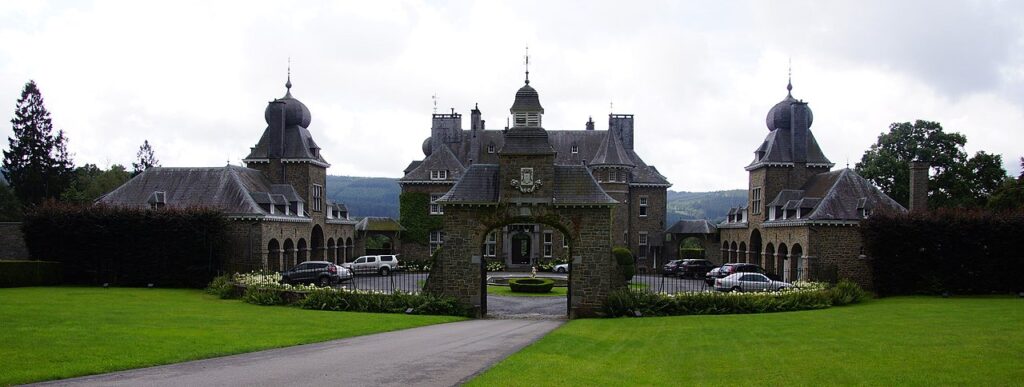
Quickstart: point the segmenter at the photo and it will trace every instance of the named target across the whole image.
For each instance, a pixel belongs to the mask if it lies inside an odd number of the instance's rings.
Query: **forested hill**
[[[331,200],[346,204],[352,218],[359,218],[369,216],[379,216],[399,219],[399,200],[400,188],[395,178],[337,176],[329,176],[327,178],[327,195]]]
[[[327,195],[333,201],[345,203],[354,219],[369,216],[399,217],[399,198],[400,188],[395,178],[336,176],[327,176]],[[746,200],[746,190],[736,190],[705,192],[678,192],[669,190],[668,195],[668,213],[667,226],[680,219],[709,219],[717,223],[724,219],[731,207],[742,205]]]

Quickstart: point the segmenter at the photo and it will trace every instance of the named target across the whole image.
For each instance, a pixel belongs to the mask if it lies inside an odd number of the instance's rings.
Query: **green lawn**
[[[221,300],[197,290],[52,287],[0,289],[0,360],[0,385],[64,378],[308,343],[461,320],[457,317],[312,311],[289,307],[265,307],[246,304],[236,300]]]
[[[935,386],[958,385],[997,386],[1024,383],[1024,298],[941,298],[909,297],[874,300],[859,305],[811,311],[750,315],[693,316],[629,319],[596,319],[572,321],[473,380],[469,385],[561,385],[924,385]]]

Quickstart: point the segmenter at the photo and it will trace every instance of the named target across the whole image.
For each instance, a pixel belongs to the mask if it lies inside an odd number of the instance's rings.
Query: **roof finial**
[[[526,47],[526,55],[524,56],[525,60],[525,83],[528,84],[530,83],[529,76],[529,57],[528,44]]]
[[[789,62],[789,67],[788,78],[787,91],[789,96],[791,96],[792,84],[792,61],[790,57]]]
[[[287,75],[286,88],[287,89],[286,96],[290,96],[290,89],[292,86],[292,84],[290,80],[290,56],[288,59]]]
[[[435,92],[431,97],[433,102],[433,114],[437,114],[437,104],[438,98]]]

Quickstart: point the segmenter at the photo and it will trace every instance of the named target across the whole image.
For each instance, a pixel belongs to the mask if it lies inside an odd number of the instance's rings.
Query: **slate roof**
[[[505,136],[504,143],[498,152],[504,154],[551,154],[555,152],[548,139],[548,134],[543,128],[535,127],[517,127],[508,130]]]
[[[256,146],[252,147],[250,153],[244,160],[263,160],[275,158],[298,160],[307,160],[328,165],[320,153],[320,147],[316,144],[307,128],[311,121],[311,117],[308,108],[298,100],[292,97],[289,90],[285,97],[270,102],[265,112],[265,118],[268,125]]]
[[[447,170],[447,182],[457,181],[460,178],[466,169],[454,154],[448,146],[435,146],[438,150],[433,152],[423,160],[419,162],[414,162],[410,164],[405,175],[399,181],[431,181],[431,171],[436,170]],[[441,179],[439,182],[445,181]]]
[[[365,217],[355,224],[355,231],[395,232],[406,230],[396,220],[387,217]]]
[[[558,205],[602,205],[618,203],[606,194],[593,177],[587,167],[580,165],[555,165],[551,203]],[[462,179],[458,182],[443,196],[436,201],[440,203],[485,204],[496,204],[499,199],[499,184],[498,180],[499,166],[492,164],[474,164],[467,170]]]
[[[701,219],[697,220],[679,220],[665,231],[666,233],[675,234],[713,234],[717,233],[717,227],[709,221],[705,219]]]
[[[618,137],[613,135],[611,131],[605,131],[606,135],[599,146],[593,160],[590,164],[595,165],[627,166],[631,167],[635,165],[630,156],[625,149]]]
[[[556,153],[555,164],[562,165],[572,165],[593,164],[599,150],[609,131],[605,130],[546,130],[548,144]],[[494,144],[496,150],[502,150],[505,144],[505,130],[482,130],[477,133],[481,146],[478,154],[471,149],[471,132],[464,129],[461,142],[446,143],[442,146],[450,149],[462,165],[468,165],[471,159],[476,163],[490,164],[498,162],[496,154],[490,154],[486,153],[489,144]],[[631,182],[635,184],[664,186],[668,187],[672,184],[652,166],[647,165],[644,161],[635,151],[626,149],[629,160],[635,166],[631,170]],[[411,171],[419,161],[412,161],[406,169]],[[572,145],[577,145],[577,153],[571,153]],[[508,131],[519,130],[523,128],[508,129]],[[548,148],[541,148],[545,152]],[[409,181],[403,177],[402,181]]]
[[[543,114],[544,110],[539,101],[539,94],[533,87],[529,86],[529,81],[527,80],[525,85],[517,91],[514,102],[510,110],[511,112],[522,111],[539,112]]]
[[[766,137],[755,153],[755,160],[747,168],[762,164],[783,163],[791,163],[794,161],[792,156],[793,148],[791,133],[790,129],[778,129],[770,132]],[[822,152],[812,132],[808,129],[807,136],[807,163],[812,164],[833,165]],[[763,152],[763,156],[757,159],[756,154]]]
[[[260,204],[291,205],[301,201],[293,187],[286,185],[271,184],[268,178],[257,170],[236,166],[204,168],[177,168],[155,167],[148,169],[111,192],[98,199],[96,203],[125,207],[148,208],[155,192],[164,192],[164,202],[167,207],[201,207],[216,208],[231,216],[272,216],[269,212],[263,209]],[[274,213],[273,217],[287,217],[282,213]],[[292,214],[292,218],[309,218]]]
[[[816,175],[807,181],[800,190],[783,190],[769,203],[769,207],[781,207],[785,210],[801,210],[804,214],[799,218],[782,219],[778,214],[776,220],[764,222],[767,224],[782,224],[809,221],[858,221],[864,218],[864,208],[872,211],[885,210],[899,212],[906,212],[905,208],[851,169],[847,168]]]

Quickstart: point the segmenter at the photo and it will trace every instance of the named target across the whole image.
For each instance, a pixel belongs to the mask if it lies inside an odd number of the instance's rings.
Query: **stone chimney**
[[[918,211],[927,211],[928,207],[928,188],[929,170],[930,166],[928,162],[924,161],[912,161],[910,164],[909,199],[909,209],[911,212]]]
[[[592,121],[592,117],[590,117],[586,123],[585,130],[591,131],[595,129],[593,119]]]

